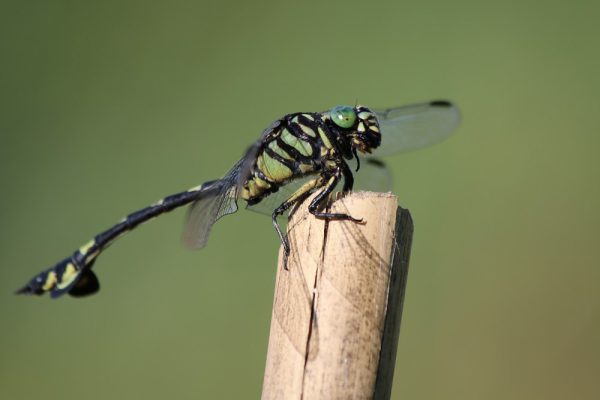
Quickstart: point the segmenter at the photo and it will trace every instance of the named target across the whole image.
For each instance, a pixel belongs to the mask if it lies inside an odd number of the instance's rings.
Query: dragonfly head
[[[329,115],[332,121],[335,125],[350,142],[352,146],[362,153],[370,153],[381,144],[381,137],[378,120],[375,113],[363,106],[349,107],[351,106],[336,106],[330,110]]]

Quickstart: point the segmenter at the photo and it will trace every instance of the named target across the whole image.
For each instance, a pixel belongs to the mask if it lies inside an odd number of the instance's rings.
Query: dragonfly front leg
[[[328,197],[334,189],[339,181],[342,172],[338,169],[329,179],[325,185],[325,187],[311,202],[309,206],[309,212],[319,218],[330,220],[348,220],[359,223],[363,222],[363,219],[357,219],[348,214],[342,213],[336,213],[320,212],[319,210],[321,209]]]
[[[354,182],[353,174],[349,167],[347,163],[343,161],[341,165],[342,170],[342,174],[344,178],[344,182],[343,191],[345,193],[351,191],[352,191]],[[356,157],[357,162],[359,161],[358,157]],[[358,166],[357,169],[358,171]]]

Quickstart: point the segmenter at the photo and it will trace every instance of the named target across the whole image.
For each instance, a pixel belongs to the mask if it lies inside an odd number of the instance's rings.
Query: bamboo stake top
[[[288,224],[288,236],[291,248],[287,271],[282,268],[282,250],[280,254],[262,399],[314,399],[389,398],[403,295],[412,235],[412,223],[409,212],[398,208],[396,197],[390,194],[359,192],[350,194],[332,204],[331,212],[344,213],[363,219],[363,223],[348,221],[327,221],[316,218],[307,211],[306,202],[294,213]]]

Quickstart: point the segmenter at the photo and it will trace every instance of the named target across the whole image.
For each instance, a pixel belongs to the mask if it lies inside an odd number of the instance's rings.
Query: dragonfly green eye
[[[353,108],[349,106],[336,106],[330,111],[330,115],[332,119],[335,124],[342,128],[348,128],[352,127],[355,123],[357,118],[356,114]]]

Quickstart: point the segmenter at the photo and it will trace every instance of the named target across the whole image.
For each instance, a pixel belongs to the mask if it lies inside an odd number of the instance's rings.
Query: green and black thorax
[[[352,190],[352,174],[345,160],[358,159],[357,151],[368,152],[380,145],[381,138],[376,117],[370,110],[361,106],[354,108],[343,106],[326,113],[299,113],[289,114],[274,122],[263,134],[260,140],[255,144],[252,158],[254,162],[247,178],[241,186],[240,197],[252,205],[258,203],[266,196],[278,191],[281,186],[306,176],[322,174],[327,175],[335,174],[338,169],[345,179],[344,190]],[[337,115],[338,121],[334,120]]]

